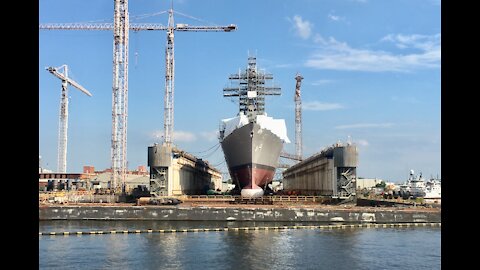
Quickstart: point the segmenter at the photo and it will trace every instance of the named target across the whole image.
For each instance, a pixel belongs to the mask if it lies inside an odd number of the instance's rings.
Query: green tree
[[[374,186],[377,188],[385,188],[386,184],[384,181],[382,181]]]

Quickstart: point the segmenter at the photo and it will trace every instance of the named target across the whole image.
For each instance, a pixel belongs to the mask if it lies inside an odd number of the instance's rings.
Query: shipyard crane
[[[68,76],[68,65],[63,65],[57,68],[53,67],[49,67],[45,69],[58,78],[62,81],[62,86],[60,104],[58,141],[57,172],[64,173],[66,172],[67,164],[67,152],[68,130],[68,90],[67,86],[69,84],[76,88],[88,96],[93,96],[90,92],[82,86],[70,78]],[[63,67],[63,72],[60,71]]]
[[[281,152],[280,157],[292,160],[299,161],[303,161],[302,147],[303,149],[302,142],[302,126],[301,103],[301,94],[300,90],[301,82],[303,78],[298,72],[295,77],[296,81],[296,86],[294,99],[295,103],[295,148],[296,154],[291,154],[287,152],[283,151]],[[289,168],[289,165],[283,163],[278,166],[284,168]]]
[[[118,190],[118,184],[120,179],[123,191],[125,187],[126,168],[128,93],[128,29],[136,31],[145,30],[154,30],[167,31],[166,55],[164,109],[164,143],[171,146],[174,121],[174,56],[174,31],[195,32],[228,32],[236,30],[236,25],[232,24],[225,26],[190,26],[187,24],[178,24],[174,26],[173,12],[183,15],[185,15],[175,11],[171,7],[168,11],[169,15],[168,26],[154,23],[129,23],[128,0],[115,0],[114,17],[114,23],[49,23],[39,24],[39,29],[52,30],[114,30],[114,49],[113,56],[114,60],[113,69],[112,116],[112,144],[111,148],[112,166],[112,177],[111,184],[113,188]]]
[[[296,154],[301,160],[302,158],[303,147],[302,142],[302,118],[301,97],[301,93],[300,89],[301,85],[301,82],[303,78],[298,72],[295,78],[296,82],[296,86],[294,99],[295,103],[295,144]]]
[[[165,74],[165,85],[164,108],[164,143],[171,146],[174,126],[174,87],[175,70],[174,49],[174,31],[195,32],[203,31],[202,32],[212,31],[217,32],[221,31],[226,32],[230,32],[236,30],[236,25],[232,24],[225,26],[190,26],[187,24],[178,24],[174,27],[173,7],[168,11],[169,13],[167,32],[167,40],[165,52],[166,63]]]

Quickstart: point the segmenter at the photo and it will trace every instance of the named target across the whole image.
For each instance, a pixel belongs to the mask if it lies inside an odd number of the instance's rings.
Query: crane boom
[[[91,97],[92,95],[89,91],[79,84],[70,78],[68,78],[63,74],[59,73],[56,68],[52,67],[48,67],[47,70],[55,76],[63,81],[65,81],[69,84],[73,86],[87,95]]]
[[[39,25],[39,29],[48,30],[114,30],[114,23],[44,23]],[[175,31],[184,31],[203,32],[212,31],[221,32],[221,31],[225,32],[236,31],[236,25],[232,24],[225,26],[191,26],[184,24],[178,24],[172,29]],[[134,31],[147,30],[157,30],[163,31],[168,30],[168,27],[161,24],[153,23],[132,23],[129,25],[129,29]]]
[[[114,30],[114,23],[44,23],[39,25],[39,29],[50,30]],[[145,30],[165,30],[168,28],[162,24],[150,23],[133,23],[129,25],[129,29],[134,31]]]

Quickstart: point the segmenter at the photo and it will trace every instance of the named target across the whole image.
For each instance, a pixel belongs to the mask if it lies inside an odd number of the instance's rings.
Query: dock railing
[[[263,200],[269,200],[275,202],[308,202],[319,203],[323,202],[331,197],[321,196],[288,196],[272,195],[270,196],[262,196]],[[243,198],[239,195],[187,195],[185,197],[185,201],[204,202],[224,202],[237,201],[242,199],[246,199],[248,198]]]

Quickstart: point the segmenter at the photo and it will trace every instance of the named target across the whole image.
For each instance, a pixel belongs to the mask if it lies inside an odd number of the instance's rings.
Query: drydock
[[[211,166],[208,162],[198,158],[188,153],[164,144],[163,145],[155,144],[152,146],[148,147],[148,165],[150,168],[150,177],[149,188],[151,196],[166,196],[204,194],[210,189],[216,189],[221,187],[222,179],[221,172]]]
[[[304,195],[323,195],[330,196],[344,200],[352,199],[356,194],[356,172],[358,161],[358,151],[356,145],[348,143],[344,144],[338,143],[290,167],[283,172],[283,179],[284,191],[289,192],[293,192]]]

